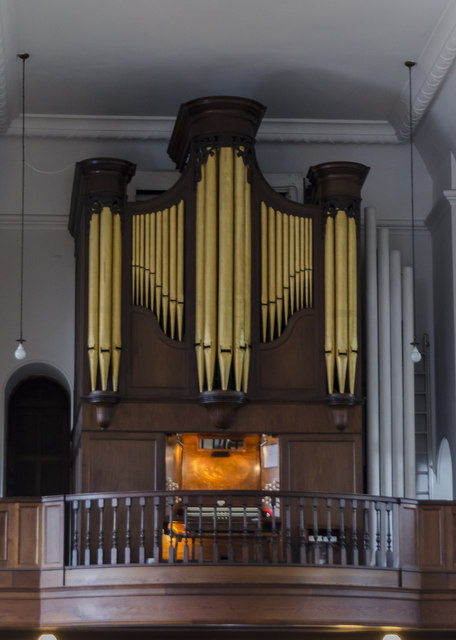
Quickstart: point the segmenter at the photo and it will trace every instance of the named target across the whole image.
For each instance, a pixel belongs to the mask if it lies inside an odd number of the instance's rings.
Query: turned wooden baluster
[[[249,562],[249,551],[248,538],[247,515],[247,500],[244,496],[242,500],[243,512],[243,534],[242,557],[242,562],[245,564]]]
[[[233,545],[232,536],[232,496],[229,496],[228,499],[228,561],[231,565],[234,561]]]
[[[117,564],[118,554],[117,544],[118,540],[117,519],[118,498],[112,498],[111,502],[113,511],[112,535],[111,558],[111,564]]]
[[[90,524],[91,512],[91,500],[89,499],[85,501],[86,517],[86,533],[85,538],[84,561],[84,565],[89,567],[90,563],[90,558],[91,552],[90,554],[91,538]]]
[[[272,523],[271,531],[272,541],[272,561],[275,565],[278,561],[278,537],[276,515],[276,509],[277,499],[273,494],[271,497]]]
[[[125,564],[131,564],[131,506],[132,502],[130,497],[125,498],[126,516],[125,544],[124,559]]]
[[[364,565],[370,565],[371,560],[370,537],[370,511],[371,513],[370,505],[370,501],[364,501],[363,514],[363,537]]]
[[[381,532],[382,528],[381,521],[381,503],[375,501],[376,523],[376,532],[375,536],[376,542],[376,566],[382,566],[381,547]]]
[[[212,560],[214,563],[218,563],[218,551],[217,528],[218,523],[217,520],[217,496],[215,496],[213,503],[213,533],[212,531],[213,539],[213,549]]]
[[[104,548],[103,550],[104,538],[103,520],[104,510],[104,499],[102,498],[98,500],[99,518],[99,534],[98,538],[97,561],[98,566],[103,564],[103,556]]]
[[[72,544],[71,563],[72,566],[78,566],[79,550],[79,533],[78,535],[79,527],[79,503],[77,500],[73,500],[72,504],[73,520]]]
[[[161,541],[160,518],[160,497],[155,495],[154,500],[154,519],[153,542],[153,557],[155,560],[155,562],[158,562],[160,558],[160,545]]]
[[[347,563],[346,535],[345,528],[345,509],[346,503],[345,499],[339,499],[340,524],[339,544],[340,550],[340,561],[341,565],[346,565]]]
[[[291,534],[291,513],[290,498],[287,496],[285,500],[285,551],[287,565],[292,563],[292,557]]]
[[[313,501],[313,544],[312,542],[313,549],[314,563],[319,565],[320,561],[320,549],[319,538],[318,515],[318,498],[314,498]]]
[[[262,499],[258,496],[257,503],[257,520],[258,520],[257,524],[256,535],[256,562],[261,564],[263,561],[263,541],[262,518]]]
[[[388,567],[393,567],[394,561],[392,545],[392,503],[386,503],[387,528],[387,532],[386,541],[387,545],[386,556],[386,562]]]
[[[198,496],[198,563],[204,563],[203,537],[202,522],[202,513],[203,501],[202,496]]]
[[[358,536],[357,523],[357,500],[353,498],[352,503],[352,537],[351,541],[352,553],[352,562],[354,566],[358,566],[359,562]]]
[[[184,539],[183,562],[188,565],[189,559],[188,533],[188,496],[183,496],[184,519]]]
[[[139,563],[145,563],[145,501],[146,503],[145,497],[139,497],[140,513],[140,520],[139,543]]]
[[[168,559],[168,563],[174,563],[175,556],[174,551],[174,542],[173,519],[174,496],[168,496],[169,528],[169,536]]]
[[[333,555],[332,530],[331,515],[332,499],[328,498],[326,499],[327,519],[327,526],[326,530],[327,544],[327,561],[328,565],[333,565]]]

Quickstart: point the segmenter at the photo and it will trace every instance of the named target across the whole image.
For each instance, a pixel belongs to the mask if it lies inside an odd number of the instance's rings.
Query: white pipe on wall
[[[379,422],[380,444],[380,495],[392,496],[392,442],[391,419],[391,337],[390,314],[390,285],[389,252],[389,230],[383,227],[379,232],[378,261],[379,335]]]
[[[414,364],[411,359],[412,342],[414,338],[413,295],[413,271],[411,267],[404,267],[402,274],[402,306],[403,322],[402,326],[403,378],[403,411],[404,433],[404,494],[406,498],[416,498],[415,431],[415,396],[414,373]]]
[[[377,245],[376,212],[374,207],[365,207],[366,284],[366,311],[367,349],[367,456],[368,482],[368,492],[372,495],[380,495],[380,452],[379,429],[379,382],[378,359],[378,310],[377,287]]]
[[[393,250],[390,255],[391,336],[391,410],[392,432],[392,466],[393,496],[398,497],[404,497],[404,443],[403,420],[403,390],[402,317],[401,268],[401,258],[399,250]]]

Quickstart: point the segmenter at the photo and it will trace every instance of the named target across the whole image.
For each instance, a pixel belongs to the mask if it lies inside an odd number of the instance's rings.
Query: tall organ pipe
[[[392,449],[393,496],[398,497],[404,497],[404,452],[403,429],[403,378],[402,355],[402,309],[400,252],[396,250],[390,253],[391,312],[391,391]]]
[[[402,277],[403,325],[403,338],[402,342],[403,354],[403,387],[404,431],[404,493],[406,498],[416,498],[416,493],[415,430],[415,397],[414,374],[414,364],[411,359],[411,344],[414,339],[413,288],[413,271],[411,267],[404,267]]]
[[[377,244],[376,213],[374,207],[366,207],[365,212],[366,254],[366,299],[367,333],[367,422],[368,426],[367,437],[367,452],[368,492],[372,495],[380,495],[380,451],[379,428],[379,381],[378,358],[378,326],[377,271]]]
[[[378,270],[379,316],[379,387],[380,391],[379,402],[380,438],[381,495],[392,496],[392,443],[391,420],[391,343],[390,320],[390,296],[389,292],[390,286],[389,263],[389,231],[383,227],[379,232],[379,246],[378,253],[379,265]]]

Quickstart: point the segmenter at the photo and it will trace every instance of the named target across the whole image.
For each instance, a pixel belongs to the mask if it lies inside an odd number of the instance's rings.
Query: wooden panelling
[[[188,382],[188,361],[190,354],[189,350],[182,344],[166,337],[159,326],[156,317],[151,311],[134,309],[131,313],[130,336],[130,349],[127,354],[128,362],[128,378],[127,385],[130,393],[140,394],[146,392],[149,396],[154,389],[160,394],[165,390],[169,393],[186,393]]]
[[[164,484],[164,462],[165,458],[164,443],[164,438],[160,435],[132,432],[128,433],[108,432],[91,432],[83,435],[83,447],[85,454],[85,467],[83,492],[152,490],[159,488],[158,483]]]
[[[314,365],[318,360],[318,350],[319,346],[316,336],[315,326],[316,318],[314,313],[303,311],[292,318],[281,338],[269,344],[262,346],[259,352],[260,386],[260,393],[277,391],[284,392],[306,392],[314,395],[318,387],[318,367]]]
[[[281,440],[281,471],[282,479],[281,486],[283,490],[331,493],[356,493],[361,491],[361,447],[360,438],[355,435],[338,436],[329,434],[325,436],[284,436]]]
[[[444,568],[446,563],[445,542],[444,538],[445,530],[445,514],[443,506],[439,505],[422,505],[419,514],[420,565],[422,569],[433,570],[440,568]]]
[[[399,519],[398,523],[399,529],[400,551],[400,556],[399,560],[400,566],[404,569],[415,569],[418,565],[418,513],[416,504],[401,503],[399,506]]]
[[[62,499],[51,502],[46,501],[42,506],[42,568],[60,567],[63,566],[64,554],[64,504]]]
[[[7,557],[8,543],[8,527],[9,519],[8,506],[3,504],[0,508],[0,566],[7,562],[8,556]]]
[[[18,531],[18,567],[37,567],[39,564],[39,542],[40,520],[40,505],[35,504],[31,505],[23,504],[19,504],[17,517]]]

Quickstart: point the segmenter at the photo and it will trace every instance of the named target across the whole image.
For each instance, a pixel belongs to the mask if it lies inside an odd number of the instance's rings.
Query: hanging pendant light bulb
[[[23,345],[23,341],[19,340],[19,344],[16,349],[14,353],[14,355],[17,360],[21,360],[25,358],[26,357],[26,353],[25,349]]]
[[[409,78],[409,136],[410,158],[410,182],[411,204],[411,225],[412,247],[412,260],[413,282],[413,327],[414,335],[413,340],[410,344],[412,348],[411,353],[411,359],[414,364],[418,363],[422,360],[422,355],[418,347],[419,344],[416,338],[416,303],[415,282],[416,278],[415,273],[415,222],[414,199],[414,174],[413,151],[413,122],[412,99],[412,69],[416,63],[412,61],[407,61],[403,64],[408,68]]]
[[[21,207],[21,230],[20,253],[20,320],[19,324],[20,330],[20,336],[17,341],[19,344],[15,350],[14,355],[17,360],[23,360],[26,356],[26,352],[24,346],[25,339],[23,337],[23,300],[24,260],[24,229],[25,207],[25,63],[29,56],[28,52],[23,54],[18,54],[18,58],[22,59],[22,164]]]

